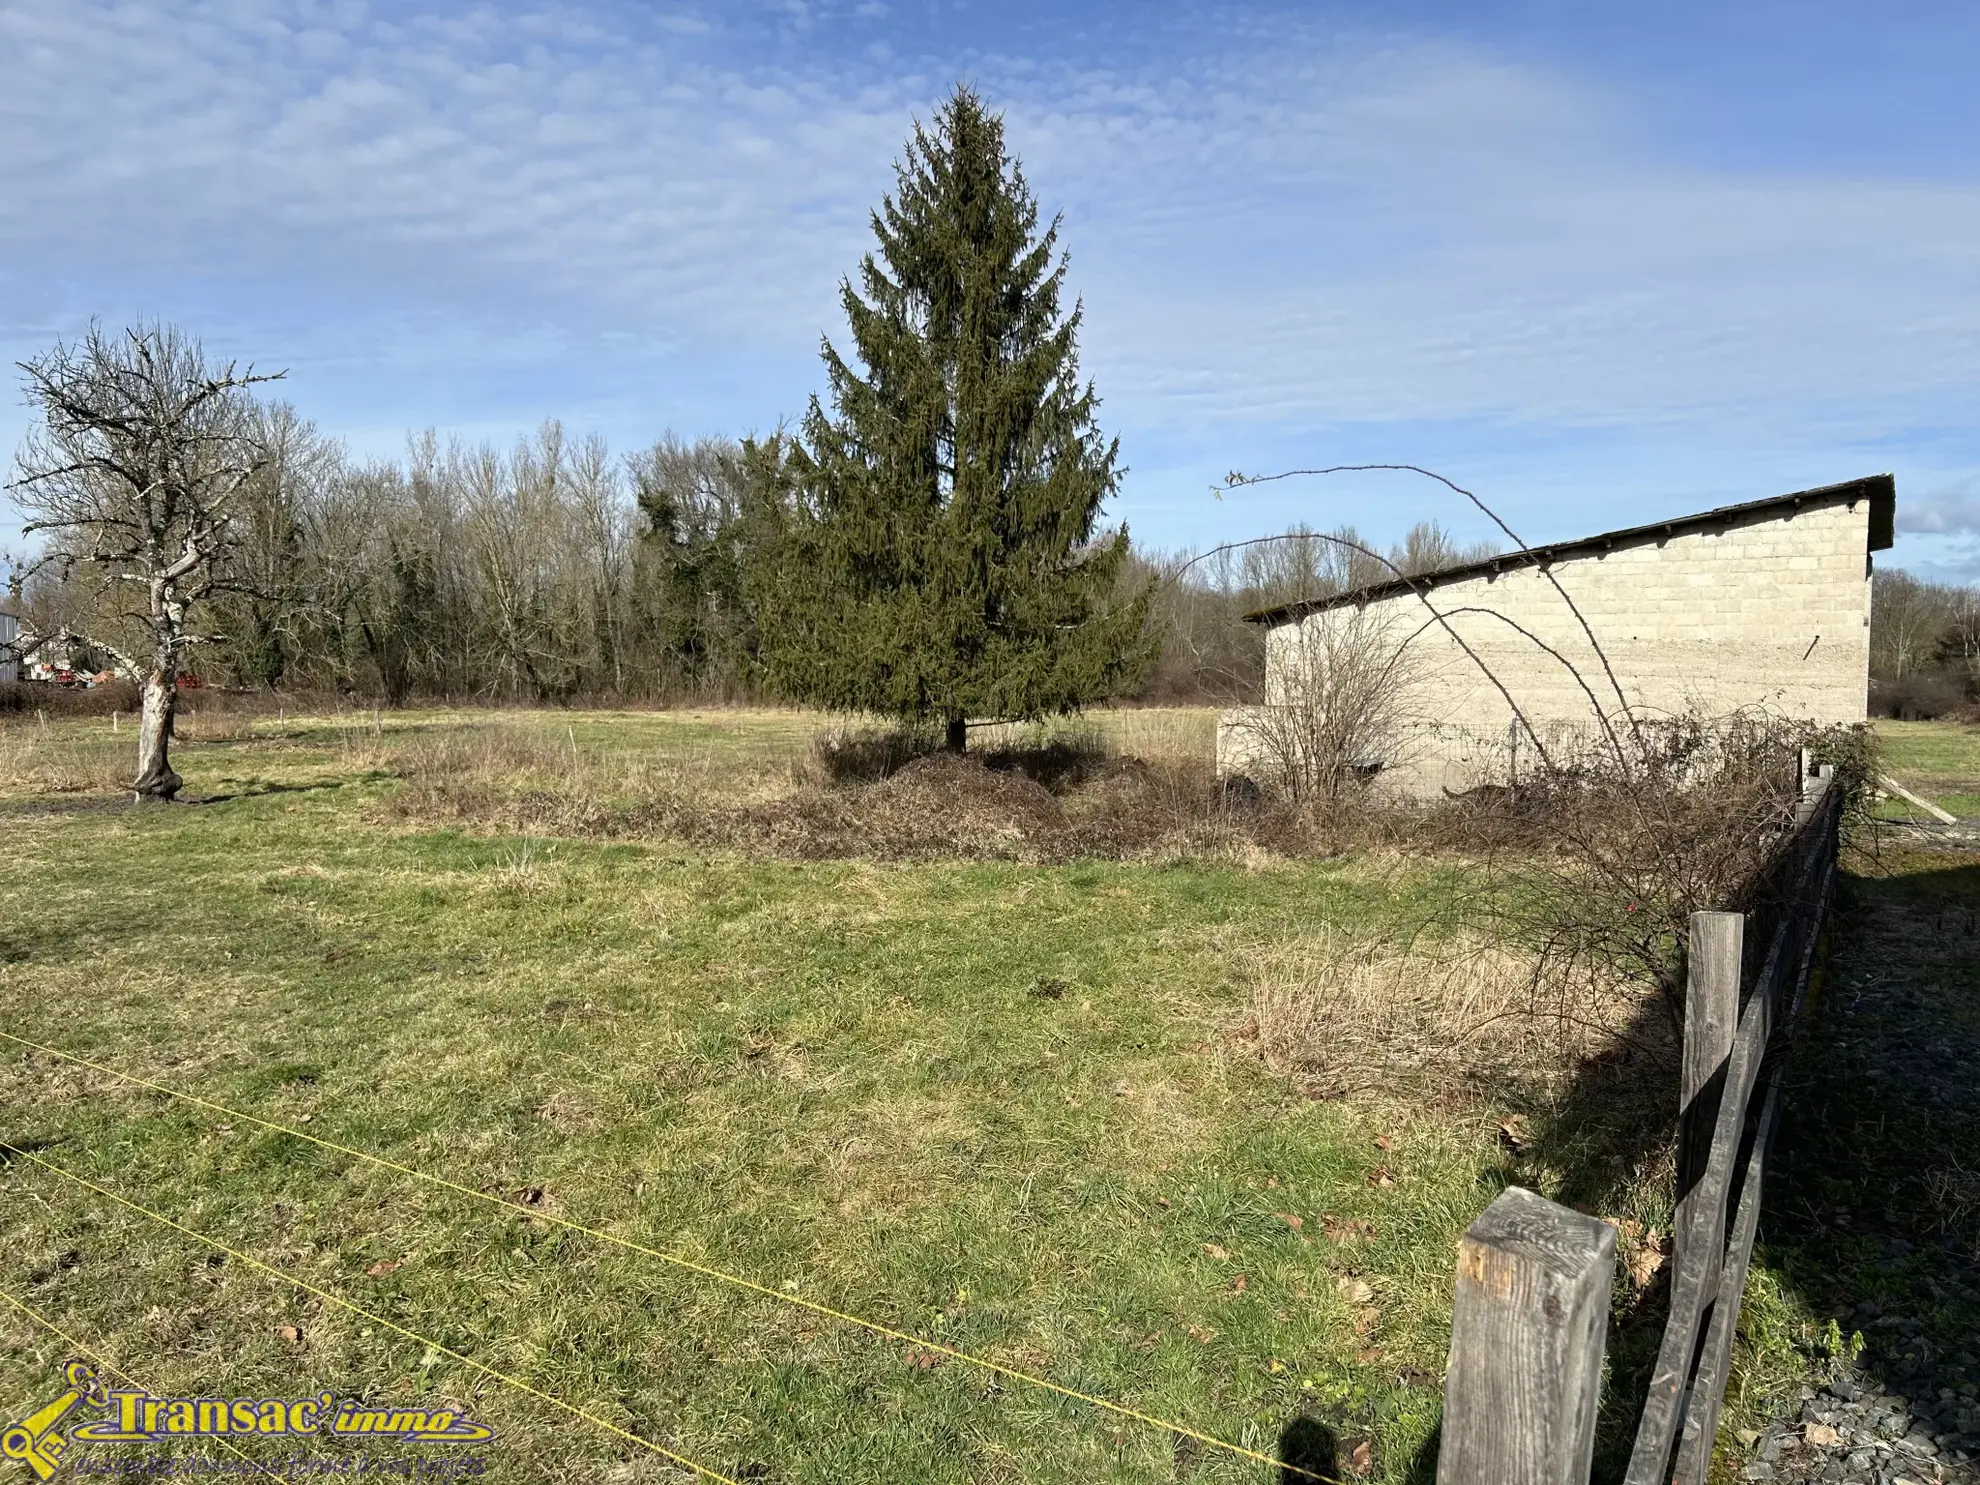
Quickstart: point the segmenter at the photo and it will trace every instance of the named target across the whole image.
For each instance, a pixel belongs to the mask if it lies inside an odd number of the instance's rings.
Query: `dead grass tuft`
[[[1470,1098],[1552,1096],[1581,1065],[1614,1049],[1638,1020],[1645,993],[1618,975],[1604,983],[1564,986],[1548,974],[1544,964],[1492,942],[1461,938],[1400,948],[1386,942],[1344,944],[1325,938],[1249,955],[1239,961],[1239,974],[1251,989],[1249,1009],[1231,1034],[1274,1070],[1293,1079],[1312,1098],[1399,1094]]]

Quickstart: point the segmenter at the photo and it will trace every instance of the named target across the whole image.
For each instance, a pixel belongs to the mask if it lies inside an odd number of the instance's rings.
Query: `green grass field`
[[[1960,818],[1980,817],[1980,727],[1944,722],[1905,722],[1885,720],[1876,724],[1885,771],[1906,787]],[[1894,819],[1925,818],[1924,814],[1900,799],[1893,798],[1880,803],[1879,813]]]
[[[515,1204],[508,1208],[16,1047],[0,1052],[5,1141],[235,1250],[218,1251],[18,1156],[5,1163],[0,1289],[157,1392],[458,1401],[497,1429],[486,1477],[509,1481],[686,1480],[691,1472],[614,1429],[739,1481],[1276,1481],[1295,1473],[927,1349],[932,1341],[1272,1458],[1321,1424],[1338,1440],[1341,1471],[1399,1485],[1432,1469],[1457,1236],[1509,1179],[1653,1228],[1669,1217],[1583,1126],[1615,1114],[1598,1095],[1556,1111],[1567,1139],[1549,1143],[1547,1110],[1449,1090],[1317,1102],[1265,1067],[1240,1032],[1272,967],[1451,930],[1471,867],[1394,858],[1093,860],[1068,864],[774,859],[668,843],[444,829],[395,808],[404,750],[505,728],[604,792],[785,788],[820,720],[800,713],[716,711],[191,716],[177,757],[195,805],[132,810],[111,791],[130,766],[128,724],[15,722],[0,731],[0,802],[13,894],[0,938],[0,1029]],[[0,1399],[24,1409],[47,1398],[72,1343],[0,1305]],[[1121,711],[1083,722],[1122,752],[1179,757],[1207,753],[1215,718],[1203,711]],[[1965,736],[1897,728],[1890,766],[1908,780],[1966,768]],[[544,1220],[570,1222],[760,1284],[769,1296]],[[445,1354],[452,1350],[594,1415],[582,1422]],[[783,1300],[787,1293],[919,1339],[888,1338]],[[357,1314],[250,1267],[249,1256],[369,1313]],[[1623,1329],[1611,1354],[1640,1365],[1656,1338]],[[1528,1113],[1530,1148],[1512,1154],[1500,1123]],[[1814,1335],[1812,1320],[1774,1308],[1775,1334]]]
[[[0,951],[7,1031],[1029,1373],[1276,1458],[1280,1433],[1304,1414],[1370,1443],[1373,1478],[1407,1480],[1437,1416],[1455,1239],[1506,1178],[1492,1108],[1443,1113],[1305,1100],[1231,1041],[1247,997],[1234,963],[1332,934],[1398,935],[1436,912],[1449,872],[1354,862],[1019,865],[764,861],[643,844],[480,837],[389,823],[376,806],[393,785],[379,749],[446,716],[193,722],[179,765],[201,806],[135,810],[89,792],[15,793],[2,802],[13,900]],[[1269,1480],[1272,1467],[248,1124],[14,1048],[3,1056],[7,1142],[727,1476],[787,1481]],[[507,1480],[685,1479],[679,1467],[368,1320],[327,1305],[18,1157],[6,1169],[3,1288],[158,1392],[457,1398],[497,1428],[489,1477]],[[656,749],[719,772],[749,759],[774,769],[809,734],[810,718],[714,713],[626,717],[577,713],[529,724],[587,753]],[[0,1316],[0,1397],[39,1401],[69,1347],[17,1313]],[[14,741],[79,772],[120,766],[130,735],[95,721]]]

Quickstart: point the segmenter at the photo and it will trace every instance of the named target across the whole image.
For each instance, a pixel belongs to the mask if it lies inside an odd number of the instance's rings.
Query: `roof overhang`
[[[1603,554],[1618,547],[1668,540],[1671,536],[1722,529],[1754,520],[1788,516],[1806,507],[1868,502],[1868,552],[1889,549],[1894,543],[1895,479],[1888,473],[1709,510],[1691,515],[1499,555],[1427,574],[1368,585],[1325,598],[1303,600],[1245,614],[1245,621],[1271,627],[1326,609],[1362,604],[1400,594],[1425,593],[1451,583],[1577,557]]]

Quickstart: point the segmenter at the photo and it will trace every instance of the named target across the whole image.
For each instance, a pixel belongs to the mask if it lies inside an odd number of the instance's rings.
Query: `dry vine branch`
[[[1431,614],[1431,622],[1441,625],[1453,642],[1474,664],[1499,693],[1511,711],[1532,738],[1536,749],[1544,761],[1550,761],[1538,733],[1507,687],[1429,599],[1427,591],[1431,585],[1426,581],[1420,585],[1389,558],[1359,543],[1337,535],[1303,532],[1256,538],[1212,548],[1182,564],[1169,579],[1175,581],[1192,566],[1220,552],[1286,540],[1322,540],[1369,557],[1395,574],[1398,579],[1411,585],[1411,591]]]
[[[1467,499],[1493,523],[1523,554],[1533,551],[1482,498],[1443,475],[1423,467],[1402,462],[1334,466],[1317,469],[1283,471],[1272,475],[1246,476],[1237,471],[1229,472],[1224,490],[1300,476],[1323,476],[1336,473],[1386,471],[1415,473],[1438,482]],[[1585,616],[1555,577],[1547,564],[1541,563],[1539,569],[1574,616],[1593,649],[1616,696],[1623,714],[1635,733],[1636,719],[1609,661]]]

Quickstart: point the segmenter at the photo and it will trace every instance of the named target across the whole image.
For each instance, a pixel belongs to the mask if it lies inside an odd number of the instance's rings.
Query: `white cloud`
[[[222,9],[185,0],[111,7],[71,0],[28,0],[0,14],[0,55],[44,60],[0,65],[0,143],[10,201],[0,239],[16,258],[51,260],[77,254],[103,271],[289,272],[305,282],[370,281],[389,294],[396,280],[468,298],[519,291],[611,321],[633,311],[660,328],[773,337],[796,315],[815,323],[836,274],[857,251],[865,203],[881,186],[909,113],[905,96],[845,104],[799,78],[755,79],[649,37],[622,51],[577,11],[503,19],[488,10],[374,21],[358,10],[331,47],[308,0],[269,0]]]
[[[1897,528],[1902,533],[1919,535],[1980,537],[1980,499],[1955,495],[1942,495],[1902,502],[1897,513]]]
[[[10,0],[0,18],[0,338],[9,350],[73,328],[73,306],[232,304],[278,337],[265,354],[324,364],[423,361],[444,376],[494,364],[541,367],[538,412],[563,411],[571,367],[633,339],[671,354],[676,387],[701,357],[784,367],[749,422],[792,411],[820,331],[840,333],[835,283],[867,246],[866,211],[887,186],[910,119],[964,71],[1008,112],[1013,142],[1048,208],[1065,207],[1074,286],[1089,306],[1086,358],[1116,421],[1162,434],[1256,446],[1256,431],[1492,422],[1543,444],[1569,430],[1620,430],[1765,464],[1778,451],[1822,450],[1812,481],[1886,465],[1877,444],[1916,426],[1961,426],[1980,379],[1980,193],[1969,183],[1744,173],[1674,163],[1631,103],[1578,79],[1464,45],[1236,23],[1104,68],[1021,54],[921,57],[858,7],[793,4],[771,27],[802,38],[751,50],[725,34],[734,8],[685,5],[667,13],[547,0],[507,9],[434,0]],[[1871,447],[1863,467],[1833,468],[1839,449]]]

